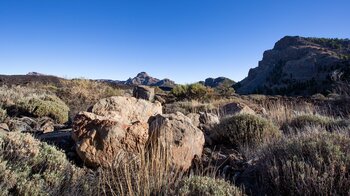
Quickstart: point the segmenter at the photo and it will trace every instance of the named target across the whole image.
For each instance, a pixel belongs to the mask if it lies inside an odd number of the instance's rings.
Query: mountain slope
[[[259,62],[259,66],[250,70],[248,76],[236,85],[237,92],[241,94],[259,93],[270,94],[295,95],[308,95],[316,93],[323,93],[331,91],[338,82],[347,80],[349,76],[350,56],[350,40],[346,39],[307,38],[295,36],[286,36],[277,42],[273,49],[264,52],[263,59]]]

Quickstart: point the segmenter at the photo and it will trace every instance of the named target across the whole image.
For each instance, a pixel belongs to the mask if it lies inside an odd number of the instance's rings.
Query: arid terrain
[[[0,195],[230,195],[350,195],[350,41],[346,39],[309,38],[286,36],[277,42],[272,50],[266,50],[258,67],[250,70],[248,76],[241,81],[234,81],[226,77],[208,78],[193,84],[180,85],[169,79],[156,79],[144,72],[125,81],[78,79],[66,79],[33,72],[26,75],[0,75]]]

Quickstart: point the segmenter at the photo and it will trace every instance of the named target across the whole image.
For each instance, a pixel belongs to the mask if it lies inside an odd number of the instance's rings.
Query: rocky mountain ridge
[[[153,77],[149,75],[145,72],[139,72],[134,78],[130,78],[125,81],[113,80],[108,80],[102,79],[98,81],[100,81],[117,84],[126,85],[138,85],[153,86],[164,87],[168,87],[170,88],[175,86],[176,84],[175,82],[171,80],[166,78],[161,80]]]
[[[238,93],[243,94],[260,93],[265,94],[300,95],[310,95],[316,93],[326,93],[332,91],[339,82],[349,79],[350,59],[350,40],[346,39],[307,38],[296,36],[286,36],[277,42],[273,49],[264,52],[263,59],[259,62],[259,66],[250,70],[247,77],[235,85]]]

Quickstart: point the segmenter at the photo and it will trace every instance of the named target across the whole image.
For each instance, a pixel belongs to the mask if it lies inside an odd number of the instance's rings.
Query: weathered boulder
[[[137,121],[143,122],[147,122],[150,116],[157,114],[162,114],[162,108],[161,104],[157,102],[155,103],[151,103],[145,100],[139,99],[133,97],[129,97],[115,96],[103,99],[98,102],[92,107],[91,112],[98,115],[107,117],[126,124],[130,124]]]
[[[101,166],[106,167],[113,165],[115,159],[128,154],[138,154],[145,144],[148,138],[148,120],[151,116],[162,113],[162,109],[160,103],[153,103],[139,99],[127,97],[110,97],[112,98],[102,99],[92,107],[92,113],[86,112],[82,112],[77,115],[74,120],[72,137],[76,144],[76,149],[77,153],[86,165],[93,167]]]
[[[143,99],[149,101],[153,101],[155,97],[155,92],[154,88],[146,86],[140,85],[135,87],[134,86],[133,93],[133,97],[134,97],[138,99]]]
[[[175,167],[181,169],[186,170],[190,167],[193,160],[195,156],[201,156],[202,154],[204,142],[204,136],[201,130],[194,126],[189,118],[179,112],[173,114],[157,115],[150,120],[149,125],[149,138],[147,143],[152,152],[156,151],[160,149],[165,151],[170,158],[170,164]]]
[[[220,110],[221,116],[229,116],[239,114],[255,114],[255,111],[251,109],[251,108],[246,105],[242,103],[232,102],[233,103],[229,103],[220,107]]]

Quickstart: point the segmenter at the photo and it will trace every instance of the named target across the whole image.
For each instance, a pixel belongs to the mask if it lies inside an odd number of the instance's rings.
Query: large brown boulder
[[[200,157],[202,155],[203,147],[205,141],[204,136],[201,130],[196,127],[192,124],[190,119],[178,111],[176,114],[171,114],[157,115],[150,120],[149,127],[149,132],[148,147],[151,148],[151,152],[154,152],[160,149],[166,152],[170,159],[170,164],[175,167],[180,169],[187,170],[191,165],[193,159],[196,155]]]
[[[151,116],[162,113],[162,109],[159,103],[152,103],[134,98],[126,97],[110,97],[112,98],[103,99],[93,106],[92,111],[94,113],[86,112],[82,112],[77,115],[74,120],[72,137],[76,143],[76,149],[77,153],[86,165],[93,167],[101,166],[106,167],[111,166],[117,158],[121,158],[125,155],[130,155],[138,154],[142,148],[143,149],[148,137],[148,120]]]

